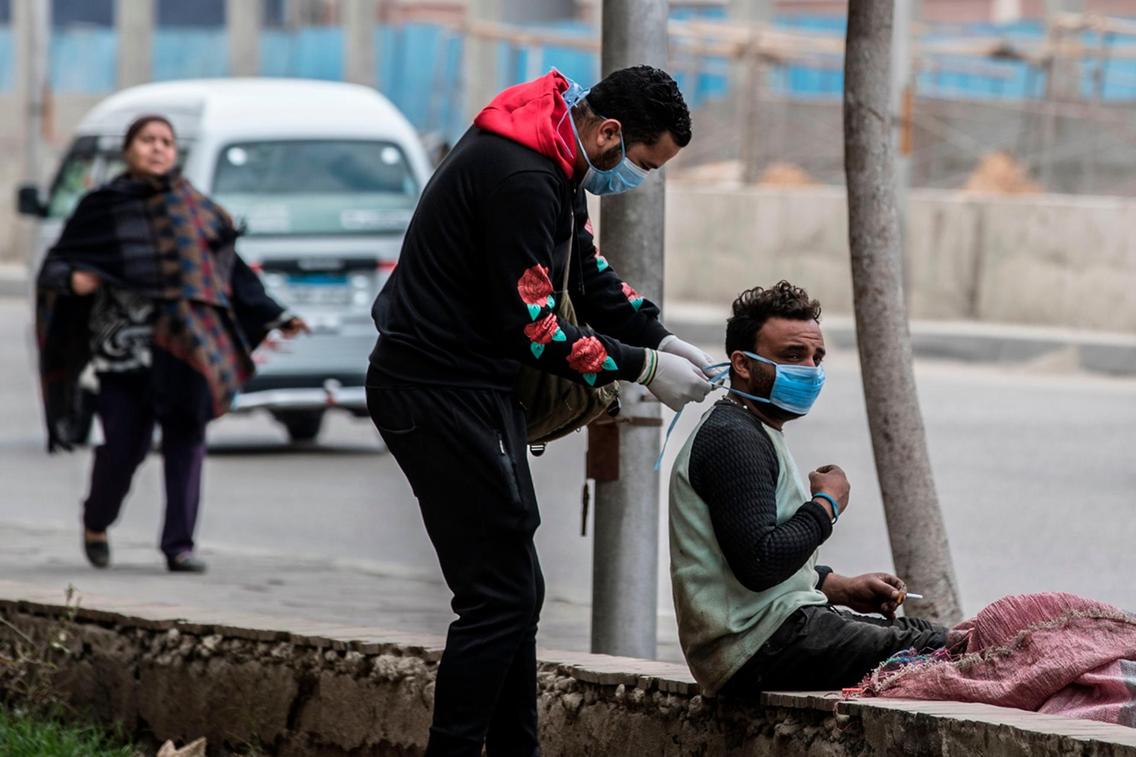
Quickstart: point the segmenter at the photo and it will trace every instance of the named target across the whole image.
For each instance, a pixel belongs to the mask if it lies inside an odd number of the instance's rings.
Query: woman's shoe
[[[189,552],[184,552],[172,557],[167,557],[167,568],[171,572],[204,573],[206,570],[206,563],[199,559]]]
[[[105,537],[105,532],[102,539],[94,539],[84,536],[84,549],[86,557],[92,566],[102,569],[108,567],[110,563],[110,555],[109,544]]]

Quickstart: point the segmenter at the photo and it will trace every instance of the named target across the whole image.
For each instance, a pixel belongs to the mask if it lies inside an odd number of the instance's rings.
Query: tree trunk
[[[844,122],[850,246],[857,335],[871,437],[896,573],[924,600],[910,600],[906,607],[910,614],[952,624],[962,615],[948,542],[935,489],[912,367],[912,356],[902,287],[901,240],[895,193],[895,160],[889,111],[889,66],[893,8],[892,0],[858,0],[849,4],[845,68]]]

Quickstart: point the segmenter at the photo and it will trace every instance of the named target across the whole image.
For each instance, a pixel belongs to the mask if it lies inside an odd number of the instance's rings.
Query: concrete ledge
[[[441,638],[303,622],[282,630],[278,621],[165,605],[141,605],[86,595],[75,615],[43,593],[4,582],[0,616],[32,638],[65,631],[56,682],[76,707],[134,733],[183,740],[206,735],[213,750],[251,747],[278,755],[422,755],[432,706],[434,676],[441,650]],[[1136,757],[1136,729],[973,704],[884,700],[841,700],[831,693],[765,693],[758,702],[703,698],[684,666],[636,659],[542,651],[539,678],[542,750],[545,757],[692,755],[709,757],[756,754],[801,755],[1100,755]],[[0,653],[15,645],[16,634],[0,625]]]

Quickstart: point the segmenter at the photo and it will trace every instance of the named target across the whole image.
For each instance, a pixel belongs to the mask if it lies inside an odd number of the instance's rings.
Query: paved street
[[[195,605],[223,602],[267,614],[293,614],[441,634],[449,617],[437,567],[407,485],[368,421],[334,416],[316,448],[290,448],[282,431],[265,416],[226,418],[211,427],[199,545],[214,569],[207,577],[167,577],[156,546],[160,517],[160,460],[153,456],[144,466],[112,536],[116,569],[101,574],[87,568],[80,553],[78,515],[90,461],[89,451],[48,457],[43,450],[38,397],[30,362],[28,307],[19,299],[0,299],[0,560],[0,579],[108,592]],[[1136,380],[1088,376],[1050,359],[1011,368],[924,361],[917,369],[937,478],[966,611],[970,613],[1003,594],[1059,588],[1136,609],[1136,499]],[[833,461],[845,468],[853,484],[852,505],[821,555],[842,573],[891,568],[854,352],[833,350],[827,387],[812,416],[788,428],[802,470]],[[551,447],[546,455],[532,461],[545,519],[538,537],[550,598],[542,640],[546,647],[586,649],[592,540],[579,536],[584,437],[580,434]],[[675,658],[666,569],[665,524],[661,523],[660,655]],[[672,457],[700,413],[686,411],[668,451]]]

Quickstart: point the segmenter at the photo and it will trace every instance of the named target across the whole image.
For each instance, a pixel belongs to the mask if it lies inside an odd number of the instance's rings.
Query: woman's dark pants
[[[426,755],[479,757],[484,742],[489,757],[539,755],[537,733],[535,636],[545,588],[533,541],[540,517],[526,458],[527,435],[524,414],[509,392],[441,387],[367,389],[367,400],[372,419],[411,484],[446,581],[453,594],[451,606],[458,618],[450,625],[436,680],[433,720]]]
[[[147,374],[131,373],[121,375],[101,374],[97,408],[106,441],[95,450],[89,495],[84,504],[84,527],[91,531],[103,532],[116,520],[130,488],[135,471],[150,450],[155,423],[161,426],[166,500],[165,520],[160,548],[170,558],[193,549],[193,538],[200,499],[202,471],[205,454],[205,426],[188,421],[157,417]]]

